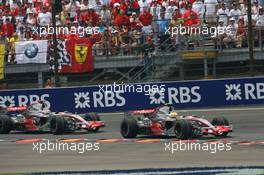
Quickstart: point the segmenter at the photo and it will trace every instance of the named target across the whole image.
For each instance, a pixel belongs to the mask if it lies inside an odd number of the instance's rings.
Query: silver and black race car
[[[49,131],[55,134],[62,134],[66,132],[72,132],[77,130],[84,129],[88,131],[97,131],[106,124],[102,121],[100,121],[100,117],[94,113],[89,113],[80,115],[74,114],[67,112],[62,112],[56,113],[49,111],[51,110],[46,110],[47,108],[45,101],[38,101],[33,103],[28,106],[15,107],[1,108],[0,111],[0,134],[8,134],[11,130],[20,131]]]
[[[132,111],[125,113],[124,119],[122,121],[120,126],[121,134],[124,138],[135,138],[138,134],[143,135],[163,135],[174,136],[180,139],[186,139],[195,138],[210,134],[215,136],[219,136],[223,137],[227,136],[229,132],[232,132],[232,126],[230,126],[228,120],[224,117],[216,117],[210,122],[202,117],[197,116],[193,115],[181,116],[174,110],[173,106],[169,105],[163,105],[154,109],[140,110]]]

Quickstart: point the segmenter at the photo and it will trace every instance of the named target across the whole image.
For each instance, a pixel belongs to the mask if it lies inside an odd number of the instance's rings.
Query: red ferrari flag
[[[95,39],[85,38],[72,38],[68,40],[67,40],[65,44],[66,49],[67,53],[70,57],[70,63],[62,66],[60,70],[58,71],[61,73],[77,73],[90,72],[94,70],[93,61],[92,51],[92,47],[95,41],[93,40]]]

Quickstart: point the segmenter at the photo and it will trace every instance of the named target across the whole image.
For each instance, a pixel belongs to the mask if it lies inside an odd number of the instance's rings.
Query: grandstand
[[[79,86],[102,83],[141,82],[176,80],[201,79],[263,75],[264,71],[263,43],[264,25],[264,0],[251,0],[251,13],[252,23],[248,18],[248,5],[246,0],[120,0],[64,0],[60,1],[42,0],[1,0],[0,5],[0,30],[1,44],[5,46],[5,50],[2,54],[4,59],[4,77],[0,81],[2,89],[45,87],[46,80],[51,79],[51,86],[54,86],[54,75],[59,77],[59,86]],[[83,71],[60,73],[60,69],[66,61],[57,61],[63,58],[67,59],[66,55],[61,56],[58,52],[66,53],[67,46],[58,50],[57,46],[59,41],[77,40],[81,38],[89,38],[92,42],[93,70],[87,72]],[[34,50],[27,53],[17,51],[18,43],[30,41],[47,41],[47,47],[45,51],[46,62],[27,63],[19,61],[21,54],[32,54]],[[53,27],[52,20],[53,14],[56,21],[56,29],[61,28],[63,32],[56,30],[56,44],[54,45],[54,33],[48,32],[48,28]],[[249,53],[250,45],[254,48],[251,57]],[[78,29],[79,31],[71,34],[72,28]],[[252,28],[253,37],[250,37],[249,28]],[[54,9],[52,11],[52,5],[55,1]],[[88,32],[82,31],[89,28]]]

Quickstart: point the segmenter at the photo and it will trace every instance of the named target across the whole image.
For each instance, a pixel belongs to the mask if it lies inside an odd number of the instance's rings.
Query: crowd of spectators
[[[100,39],[94,46],[96,55],[113,55],[131,53],[137,53],[137,48],[144,44],[148,36],[155,40],[155,44],[159,43],[163,43],[169,40],[169,43],[174,45],[181,44],[181,36],[175,36],[171,37],[166,31],[171,27],[184,26],[225,26],[230,28],[232,32],[227,32],[220,34],[212,39],[217,45],[219,43],[225,47],[243,47],[247,36],[247,9],[246,0],[78,0],[62,0],[62,12],[56,15],[56,25],[69,28],[73,26],[78,27],[97,27],[100,34]],[[9,63],[13,61],[12,55],[14,55],[14,43],[17,41],[22,41],[46,39],[51,39],[52,35],[48,33],[40,35],[34,29],[41,27],[46,27],[51,26],[52,22],[51,5],[51,0],[0,0],[0,37],[7,42],[7,50],[11,53],[8,58]],[[252,0],[252,14],[253,26],[260,27],[264,26],[264,0]],[[59,34],[58,38],[68,39],[72,37],[89,37],[92,33],[87,33],[83,36],[76,34]],[[194,36],[188,36],[199,45],[200,37]]]

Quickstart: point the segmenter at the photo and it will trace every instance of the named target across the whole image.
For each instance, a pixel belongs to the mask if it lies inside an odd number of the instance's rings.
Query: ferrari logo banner
[[[77,73],[90,72],[94,70],[93,62],[92,49],[93,41],[92,41],[88,38],[74,38],[67,40],[65,45],[66,47],[67,54],[70,56],[70,64],[66,65],[63,65],[61,69],[58,71],[61,73]]]
[[[5,45],[1,44],[3,45],[0,45],[0,80],[3,79],[4,79],[4,64],[5,50]]]
[[[87,45],[75,45],[75,54],[76,62],[80,64],[81,64],[85,63],[87,57],[88,47]]]

